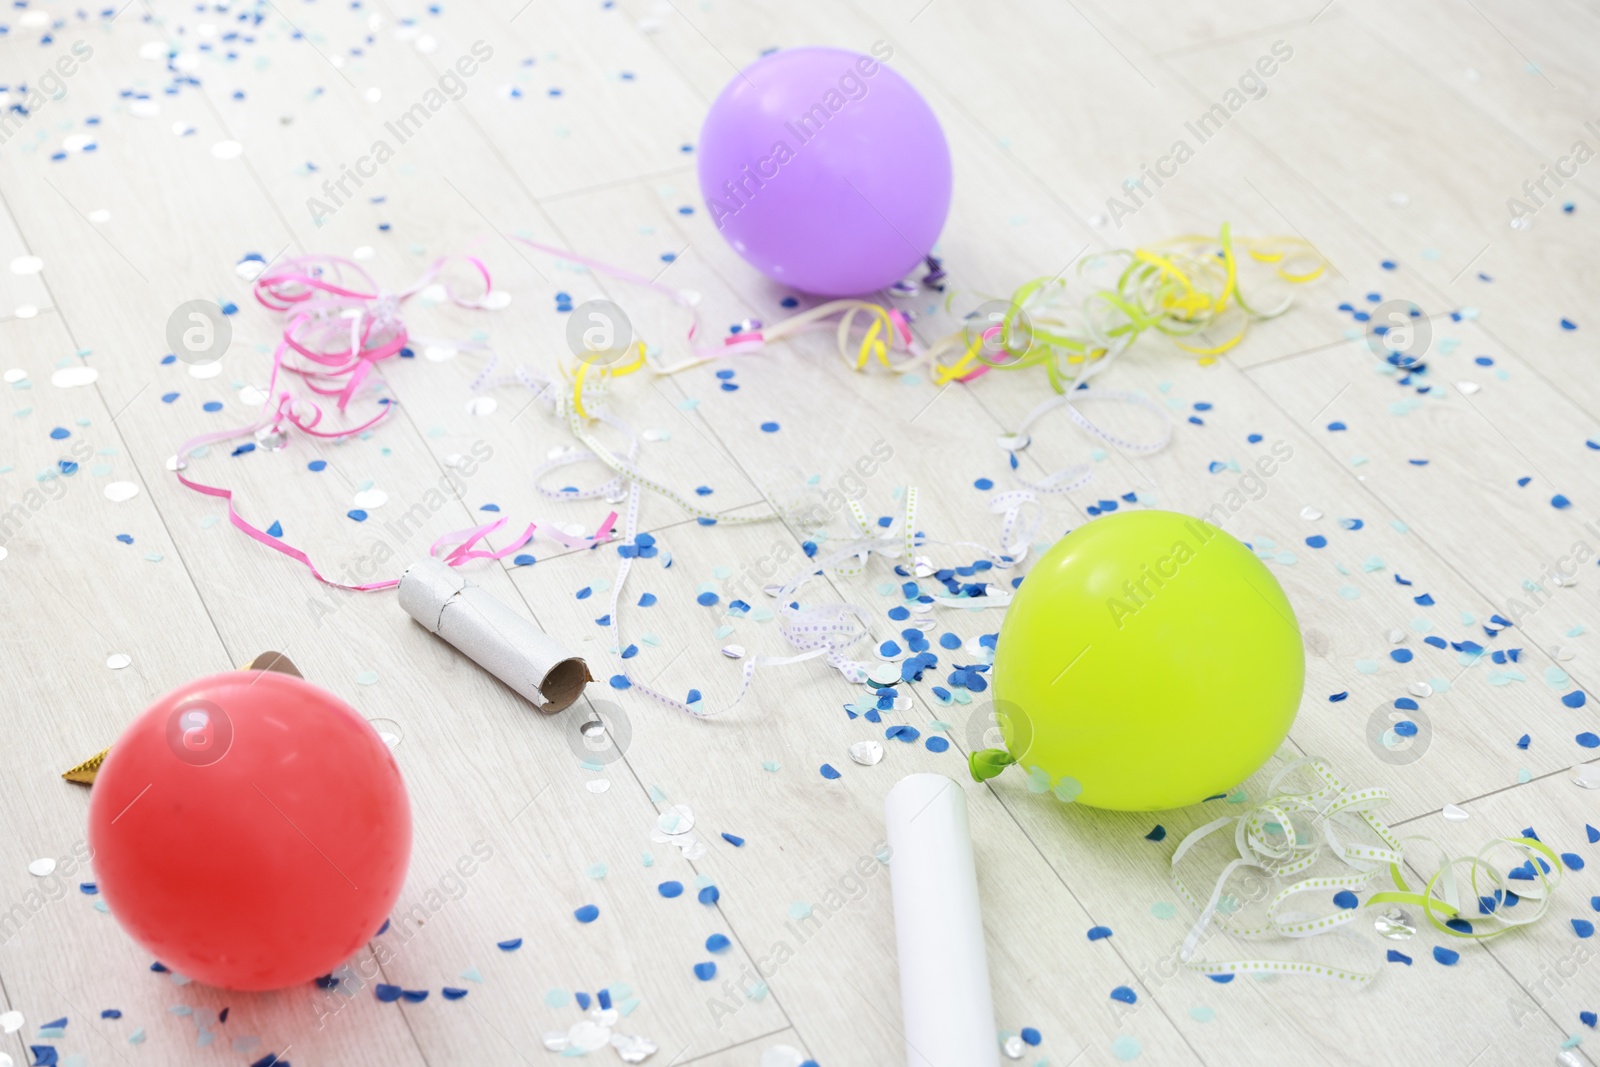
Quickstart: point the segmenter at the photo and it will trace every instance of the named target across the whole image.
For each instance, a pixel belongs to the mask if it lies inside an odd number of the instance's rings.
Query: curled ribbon
[[[475,257],[443,257],[434,261],[412,285],[397,293],[385,292],[357,263],[335,256],[293,257],[259,275],[254,284],[255,297],[264,306],[286,316],[281,338],[274,352],[263,417],[245,426],[198,435],[181,444],[171,464],[180,482],[192,490],[225,500],[230,523],[253,539],[307,567],[319,582],[362,592],[396,586],[398,579],[350,585],[327,578],[303,551],[246,520],[236,509],[232,490],[193,480],[184,473],[196,448],[245,436],[265,437],[285,433],[288,426],[315,438],[336,441],[359,435],[383,420],[395,407],[390,397],[379,398],[377,412],[352,426],[323,430],[324,410],[321,404],[290,389],[289,381],[297,377],[311,394],[331,398],[342,415],[379,362],[403,353],[413,340],[399,314],[408,299],[437,284],[449,301],[463,308],[485,308],[492,286],[488,269]],[[429,547],[451,567],[472,559],[502,559],[532,540],[538,525],[531,522],[509,547],[496,551],[477,547],[508,521],[504,519],[444,535]],[[476,297],[463,296],[439,279],[452,258],[468,263],[482,281],[484,291]],[[581,547],[606,539],[617,516],[613,512],[592,537],[576,537],[552,528],[545,533],[570,547]],[[454,342],[453,347],[483,347],[475,342]]]
[[[1363,890],[1387,868],[1397,889],[1371,894],[1365,906],[1397,902],[1420,906],[1436,928],[1449,936],[1483,940],[1538,920],[1545,913],[1559,879],[1560,858],[1535,838],[1496,839],[1476,856],[1450,858],[1441,848],[1439,865],[1420,892],[1411,888],[1402,874],[1408,840],[1435,844],[1425,837],[1398,837],[1375,813],[1389,801],[1387,792],[1379,788],[1349,789],[1322,759],[1296,758],[1270,779],[1267,799],[1239,815],[1216,819],[1187,834],[1171,858],[1174,888],[1200,915],[1182,943],[1178,956],[1188,969],[1201,974],[1273,973],[1308,974],[1366,984],[1378,970],[1274,959],[1203,961],[1197,955],[1212,926],[1245,941],[1310,937],[1339,930],[1364,914],[1357,906],[1317,914],[1292,909],[1289,904],[1299,894]],[[1226,864],[1204,904],[1179,874],[1180,862],[1198,842],[1232,825],[1237,858]],[[1494,849],[1520,850],[1525,878],[1539,883],[1536,904],[1514,919],[1506,917],[1505,909],[1515,903],[1506,879],[1487,858]],[[1233,917],[1242,902],[1227,890],[1231,877],[1240,870],[1262,872],[1263,891],[1252,903],[1265,902],[1265,914],[1252,922]],[[1460,921],[1457,868],[1467,866],[1471,890],[1482,915],[1497,926],[1479,933]],[[1325,861],[1345,869],[1334,875],[1307,875]]]

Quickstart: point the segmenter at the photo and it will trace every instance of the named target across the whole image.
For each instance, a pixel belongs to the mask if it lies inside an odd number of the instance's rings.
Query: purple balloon
[[[913,87],[881,61],[893,54],[886,44],[876,58],[839,49],[808,46],[764,56],[735,77],[713,103],[700,135],[698,172],[701,190],[714,222],[736,251],[774,281],[814,295],[841,296],[869,293],[905,277],[933,248],[947,216],[952,186],[950,152],[935,114]]]

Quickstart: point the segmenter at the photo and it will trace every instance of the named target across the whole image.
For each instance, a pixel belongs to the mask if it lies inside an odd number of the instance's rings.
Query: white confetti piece
[[[483,417],[491,414],[499,407],[496,398],[485,396],[479,396],[469,400],[464,406],[468,414]]]
[[[438,51],[439,44],[436,39],[430,35],[426,34],[422,34],[415,40],[415,47],[418,52],[424,55],[431,55]]]
[[[107,209],[102,208],[91,210],[86,217],[93,223],[103,223],[109,221],[111,217],[111,212]]]
[[[1469,817],[1469,813],[1459,806],[1452,804],[1445,804],[1441,812],[1443,818],[1450,821],[1466,821]]]
[[[196,379],[204,380],[214,378],[220,375],[222,368],[220,360],[213,360],[209,362],[200,364],[189,364],[188,369],[189,375]]]
[[[381,489],[371,488],[355,494],[351,501],[355,507],[366,509],[374,509],[383,507],[388,501],[388,494]]]
[[[239,158],[242,154],[244,148],[240,142],[229,140],[223,140],[212,144],[211,153],[214,158],[221,160],[231,160]]]
[[[65,151],[72,152],[80,152],[95,143],[94,138],[86,134],[73,134],[63,139],[62,146]]]
[[[1455,385],[1456,389],[1464,395],[1470,396],[1478,392],[1481,387],[1476,383],[1468,381],[1456,382]]]
[[[148,99],[131,101],[128,108],[130,116],[142,118],[153,118],[160,114],[160,106],[157,101]]]
[[[31,319],[37,316],[38,310],[36,305],[24,303],[17,306],[14,310],[15,317],[22,319]]]
[[[27,370],[20,368],[7,369],[3,376],[4,383],[13,384],[27,380],[29,376]]]
[[[2,561],[9,555],[8,550],[1,546],[0,547],[0,561]]]
[[[1572,771],[1572,782],[1586,789],[1600,789],[1600,765],[1588,764],[1574,767]]]
[[[35,29],[47,27],[50,23],[50,14],[43,10],[31,10],[23,13],[18,20],[18,25],[22,28]]]
[[[500,310],[509,306],[512,301],[512,296],[507,290],[493,290],[484,296],[480,303],[480,307],[490,310]]]
[[[36,877],[47,877],[56,870],[56,860],[47,856],[30,862],[28,866],[29,873]]]
[[[431,345],[425,347],[423,353],[425,359],[431,362],[439,363],[453,359],[458,353],[454,347]]]
[[[79,366],[62,368],[52,372],[51,383],[59,388],[72,388],[92,384],[98,380],[99,374],[97,369],[92,367]]]
[[[136,483],[125,481],[116,481],[106,485],[103,491],[105,497],[115,503],[125,502],[134,498],[140,492],[139,487]]]
[[[1309,505],[1302,509],[1301,513],[1301,517],[1308,521],[1315,521],[1323,518],[1323,512]]]
[[[608,778],[597,778],[586,783],[586,789],[593,794],[598,794],[603,793],[609,790],[611,784]]]
[[[721,647],[721,652],[725,657],[733,659],[742,659],[746,654],[746,650],[742,645],[736,644],[729,644]]]
[[[146,42],[139,47],[138,54],[140,58],[153,61],[163,61],[169,56],[169,47],[165,41],[156,40]]]
[[[128,667],[131,663],[131,657],[123,653],[116,653],[109,656],[106,661],[106,665],[109,669],[116,670],[120,670]]]
[[[39,256],[25,255],[12,259],[10,269],[14,274],[23,275],[37,274],[42,270],[43,262]]]
[[[5,1033],[13,1033],[22,1027],[25,1021],[23,1013],[14,1009],[0,1014],[0,1029]]]
[[[370,245],[362,245],[353,250],[352,257],[357,260],[365,260],[373,258],[375,251]]]
[[[791,1046],[779,1044],[768,1047],[762,1052],[759,1067],[799,1067],[805,1060],[804,1054]]]
[[[370,103],[377,103],[381,101],[382,97],[382,90],[378,87],[370,87],[363,92],[364,100]]]

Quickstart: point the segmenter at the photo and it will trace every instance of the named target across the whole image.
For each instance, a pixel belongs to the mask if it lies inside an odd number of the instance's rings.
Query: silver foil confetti
[[[612,1034],[611,1044],[623,1061],[630,1064],[641,1063],[658,1050],[656,1045],[646,1038],[636,1035]]]
[[[868,740],[854,743],[849,747],[849,754],[852,760],[858,764],[865,766],[872,766],[877,764],[883,759],[884,751],[882,745],[875,741]]]
[[[1374,929],[1382,936],[1391,940],[1407,940],[1416,934],[1416,927],[1408,913],[1397,907],[1392,907],[1379,914],[1374,921]]]
[[[401,577],[398,587],[399,605],[421,625],[456,648],[544,712],[551,715],[574,704],[592,678],[585,662],[483,589],[467,581],[458,571],[431,557],[413,564]]]

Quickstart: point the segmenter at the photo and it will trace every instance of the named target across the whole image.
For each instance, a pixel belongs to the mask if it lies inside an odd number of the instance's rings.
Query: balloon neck
[[[970,773],[975,781],[982,782],[997,776],[1007,767],[1017,762],[1005,749],[992,748],[973,752],[969,758]]]

